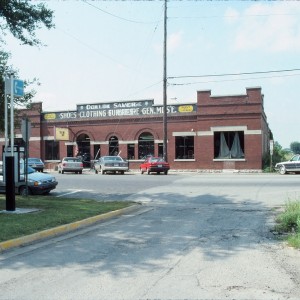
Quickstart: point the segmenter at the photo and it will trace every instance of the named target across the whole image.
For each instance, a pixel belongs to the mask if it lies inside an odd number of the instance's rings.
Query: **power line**
[[[250,72],[232,73],[215,74],[197,75],[190,75],[176,76],[172,76],[168,77],[168,79],[172,79],[189,78],[196,78],[211,77],[215,77],[234,76],[249,75],[260,74],[279,73],[287,72],[300,71],[300,69],[286,69],[282,70],[278,70],[262,71]]]
[[[160,21],[159,19],[159,21],[151,22],[140,21],[129,19],[119,16],[116,15],[102,9],[90,3],[85,0],[83,0],[83,4],[84,3],[104,13],[114,17],[121,20],[133,23],[144,24],[154,24]]]
[[[204,19],[223,18],[236,18],[255,17],[264,17],[283,16],[297,16],[300,14],[250,14],[246,14],[242,15],[221,15],[203,16],[185,16],[179,16],[167,17],[170,19]]]
[[[203,81],[184,83],[170,83],[167,85],[172,86],[177,86],[190,85],[204,83],[208,83],[225,82],[242,81],[258,79],[263,79],[276,78],[287,77],[296,76],[300,76],[300,74],[291,74],[287,75],[269,76],[261,77],[245,78],[231,79],[217,80]]]

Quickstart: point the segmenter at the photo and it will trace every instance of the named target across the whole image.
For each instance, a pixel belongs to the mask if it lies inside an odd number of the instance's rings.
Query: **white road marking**
[[[55,197],[61,197],[67,195],[73,194],[78,192],[87,191],[93,191],[91,190],[82,189],[78,190],[73,190],[67,193],[62,194]]]

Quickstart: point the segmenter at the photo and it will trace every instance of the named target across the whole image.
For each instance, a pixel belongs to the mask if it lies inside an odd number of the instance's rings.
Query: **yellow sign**
[[[178,109],[178,111],[182,113],[185,112],[192,112],[193,110],[193,106],[191,105],[182,105],[184,106],[179,106]]]
[[[69,132],[68,128],[55,128],[55,136],[56,140],[60,140],[69,141]]]
[[[54,113],[47,113],[49,114],[45,114],[44,117],[45,120],[52,120],[56,119],[56,114]]]

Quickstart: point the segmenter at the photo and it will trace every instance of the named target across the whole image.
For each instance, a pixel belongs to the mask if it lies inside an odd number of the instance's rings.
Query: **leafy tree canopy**
[[[26,1],[14,0],[0,0],[0,29],[4,35],[8,29],[18,40],[20,40],[23,44],[32,45],[39,45],[41,42],[36,38],[35,31],[43,26],[49,29],[55,26],[52,22],[53,15],[53,11],[49,10],[42,3],[34,5],[32,1],[24,0]]]
[[[41,28],[44,26],[49,29],[55,26],[52,22],[53,15],[53,11],[47,9],[43,3],[35,4],[36,2],[25,0],[0,0],[0,116],[4,116],[4,84],[3,80],[4,75],[13,74],[16,79],[18,76],[18,71],[13,67],[8,65],[8,60],[11,54],[2,48],[5,44],[4,36],[9,32],[23,44],[34,46],[38,46],[42,43],[36,38],[36,30]],[[13,98],[16,105],[28,106],[33,98],[36,91],[32,90],[26,92],[24,97],[18,98]],[[37,79],[33,79],[29,81],[25,81],[25,88],[29,86],[33,83],[37,83]],[[0,132],[3,132],[4,123],[0,121]]]
[[[297,141],[293,142],[290,144],[290,149],[296,154],[300,154],[300,142],[295,142]]]

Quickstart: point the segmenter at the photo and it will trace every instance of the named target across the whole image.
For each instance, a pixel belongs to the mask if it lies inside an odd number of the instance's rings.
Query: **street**
[[[275,215],[279,212],[285,202],[289,200],[299,199],[300,191],[299,181],[300,175],[256,174],[205,174],[189,173],[191,174],[149,175],[132,174],[124,175],[56,175],[59,185],[52,194],[58,196],[79,197],[88,196],[99,201],[122,200],[130,200],[142,203],[140,210],[72,233],[0,254],[0,299],[281,299],[300,299],[300,251],[288,247],[270,231],[273,227]]]

